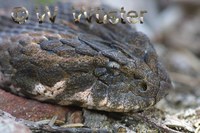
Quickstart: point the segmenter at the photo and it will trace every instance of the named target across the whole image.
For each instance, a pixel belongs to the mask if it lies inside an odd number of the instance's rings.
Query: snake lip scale
[[[0,15],[0,87],[17,95],[29,98],[61,105],[65,106],[70,105],[74,105],[90,109],[101,110],[112,112],[126,112],[142,110],[146,109],[154,105],[172,89],[171,81],[165,69],[161,64],[154,48],[147,36],[142,33],[137,31],[129,25],[119,24],[115,25],[109,24],[101,25],[93,23],[82,22],[78,24],[73,23],[73,16],[69,14],[67,15],[62,12],[63,9],[70,11],[70,3],[58,3],[59,9],[57,19],[58,23],[52,24],[47,22],[39,24],[34,20],[22,25],[14,23],[7,15]]]

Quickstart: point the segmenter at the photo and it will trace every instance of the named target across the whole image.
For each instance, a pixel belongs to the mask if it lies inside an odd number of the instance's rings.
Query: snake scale
[[[152,106],[165,96],[172,87],[170,79],[166,71],[160,62],[153,46],[146,35],[137,31],[128,24],[104,24],[90,23],[83,21],[77,24],[73,23],[73,17],[70,10],[71,4],[58,3],[59,11],[56,19],[56,23],[45,22],[40,24],[33,19],[24,24],[17,24],[12,21],[9,15],[5,15],[1,14],[0,19],[0,87],[17,95],[29,98],[61,105],[74,105],[90,109],[101,110],[111,112],[125,112],[142,110]]]

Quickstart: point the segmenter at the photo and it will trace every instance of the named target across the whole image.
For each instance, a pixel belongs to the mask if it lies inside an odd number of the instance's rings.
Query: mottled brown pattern
[[[39,24],[32,18],[28,23],[21,25],[15,24],[6,16],[0,16],[0,86],[18,95],[62,105],[74,105],[92,109],[102,110],[112,112],[125,112],[142,110],[152,106],[168,93],[168,91],[172,88],[170,79],[165,70],[160,63],[152,44],[144,34],[133,29],[128,24],[124,25],[123,24],[111,25],[112,24],[99,25],[94,22],[90,24],[84,21],[78,24],[73,24],[72,14],[70,14],[70,3],[60,3],[58,17],[55,24],[51,24],[47,22]]]

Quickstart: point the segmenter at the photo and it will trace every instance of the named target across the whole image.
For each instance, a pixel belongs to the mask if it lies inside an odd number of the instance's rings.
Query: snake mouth
[[[132,92],[127,92],[129,93],[122,93],[117,99],[119,100],[113,100],[111,96],[106,98],[102,100],[97,104],[96,105],[95,109],[101,110],[105,110],[109,112],[137,112],[148,108],[154,105],[155,103],[155,98],[146,98],[134,95]]]
[[[84,106],[87,107],[89,106],[92,109],[105,110],[103,111],[114,112],[136,112],[140,110],[143,110],[150,107],[154,105],[156,101],[155,98],[156,97],[148,97],[139,95],[129,89],[133,88],[131,89],[133,90],[134,88],[127,83],[121,83],[117,85],[106,86],[102,86],[103,85],[102,82],[98,81],[94,84],[91,90],[89,99],[87,100],[87,104]],[[145,83],[141,85],[144,87],[146,87]],[[100,85],[103,88],[99,88]],[[92,100],[92,105],[91,103]]]
[[[169,84],[168,82],[162,81],[160,83],[160,87],[158,92],[156,96],[156,102],[160,101],[160,100],[168,94],[170,90],[172,90],[174,88],[172,84],[171,83]]]

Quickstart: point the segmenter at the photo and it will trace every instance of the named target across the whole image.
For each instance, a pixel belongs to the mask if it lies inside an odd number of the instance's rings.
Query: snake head
[[[143,34],[131,28],[130,26],[121,24],[115,25],[104,25],[80,23],[76,25],[68,20],[61,20],[62,24],[53,24],[45,23],[38,25],[35,23],[27,23],[23,25],[12,24],[13,29],[9,29],[10,21],[5,22],[5,16],[0,23],[2,24],[0,38],[0,86],[9,90],[16,94],[30,98],[62,105],[74,105],[87,108],[107,111],[112,112],[125,112],[142,110],[152,106],[165,96],[172,87],[169,77],[159,60],[155,50],[147,37]]]

